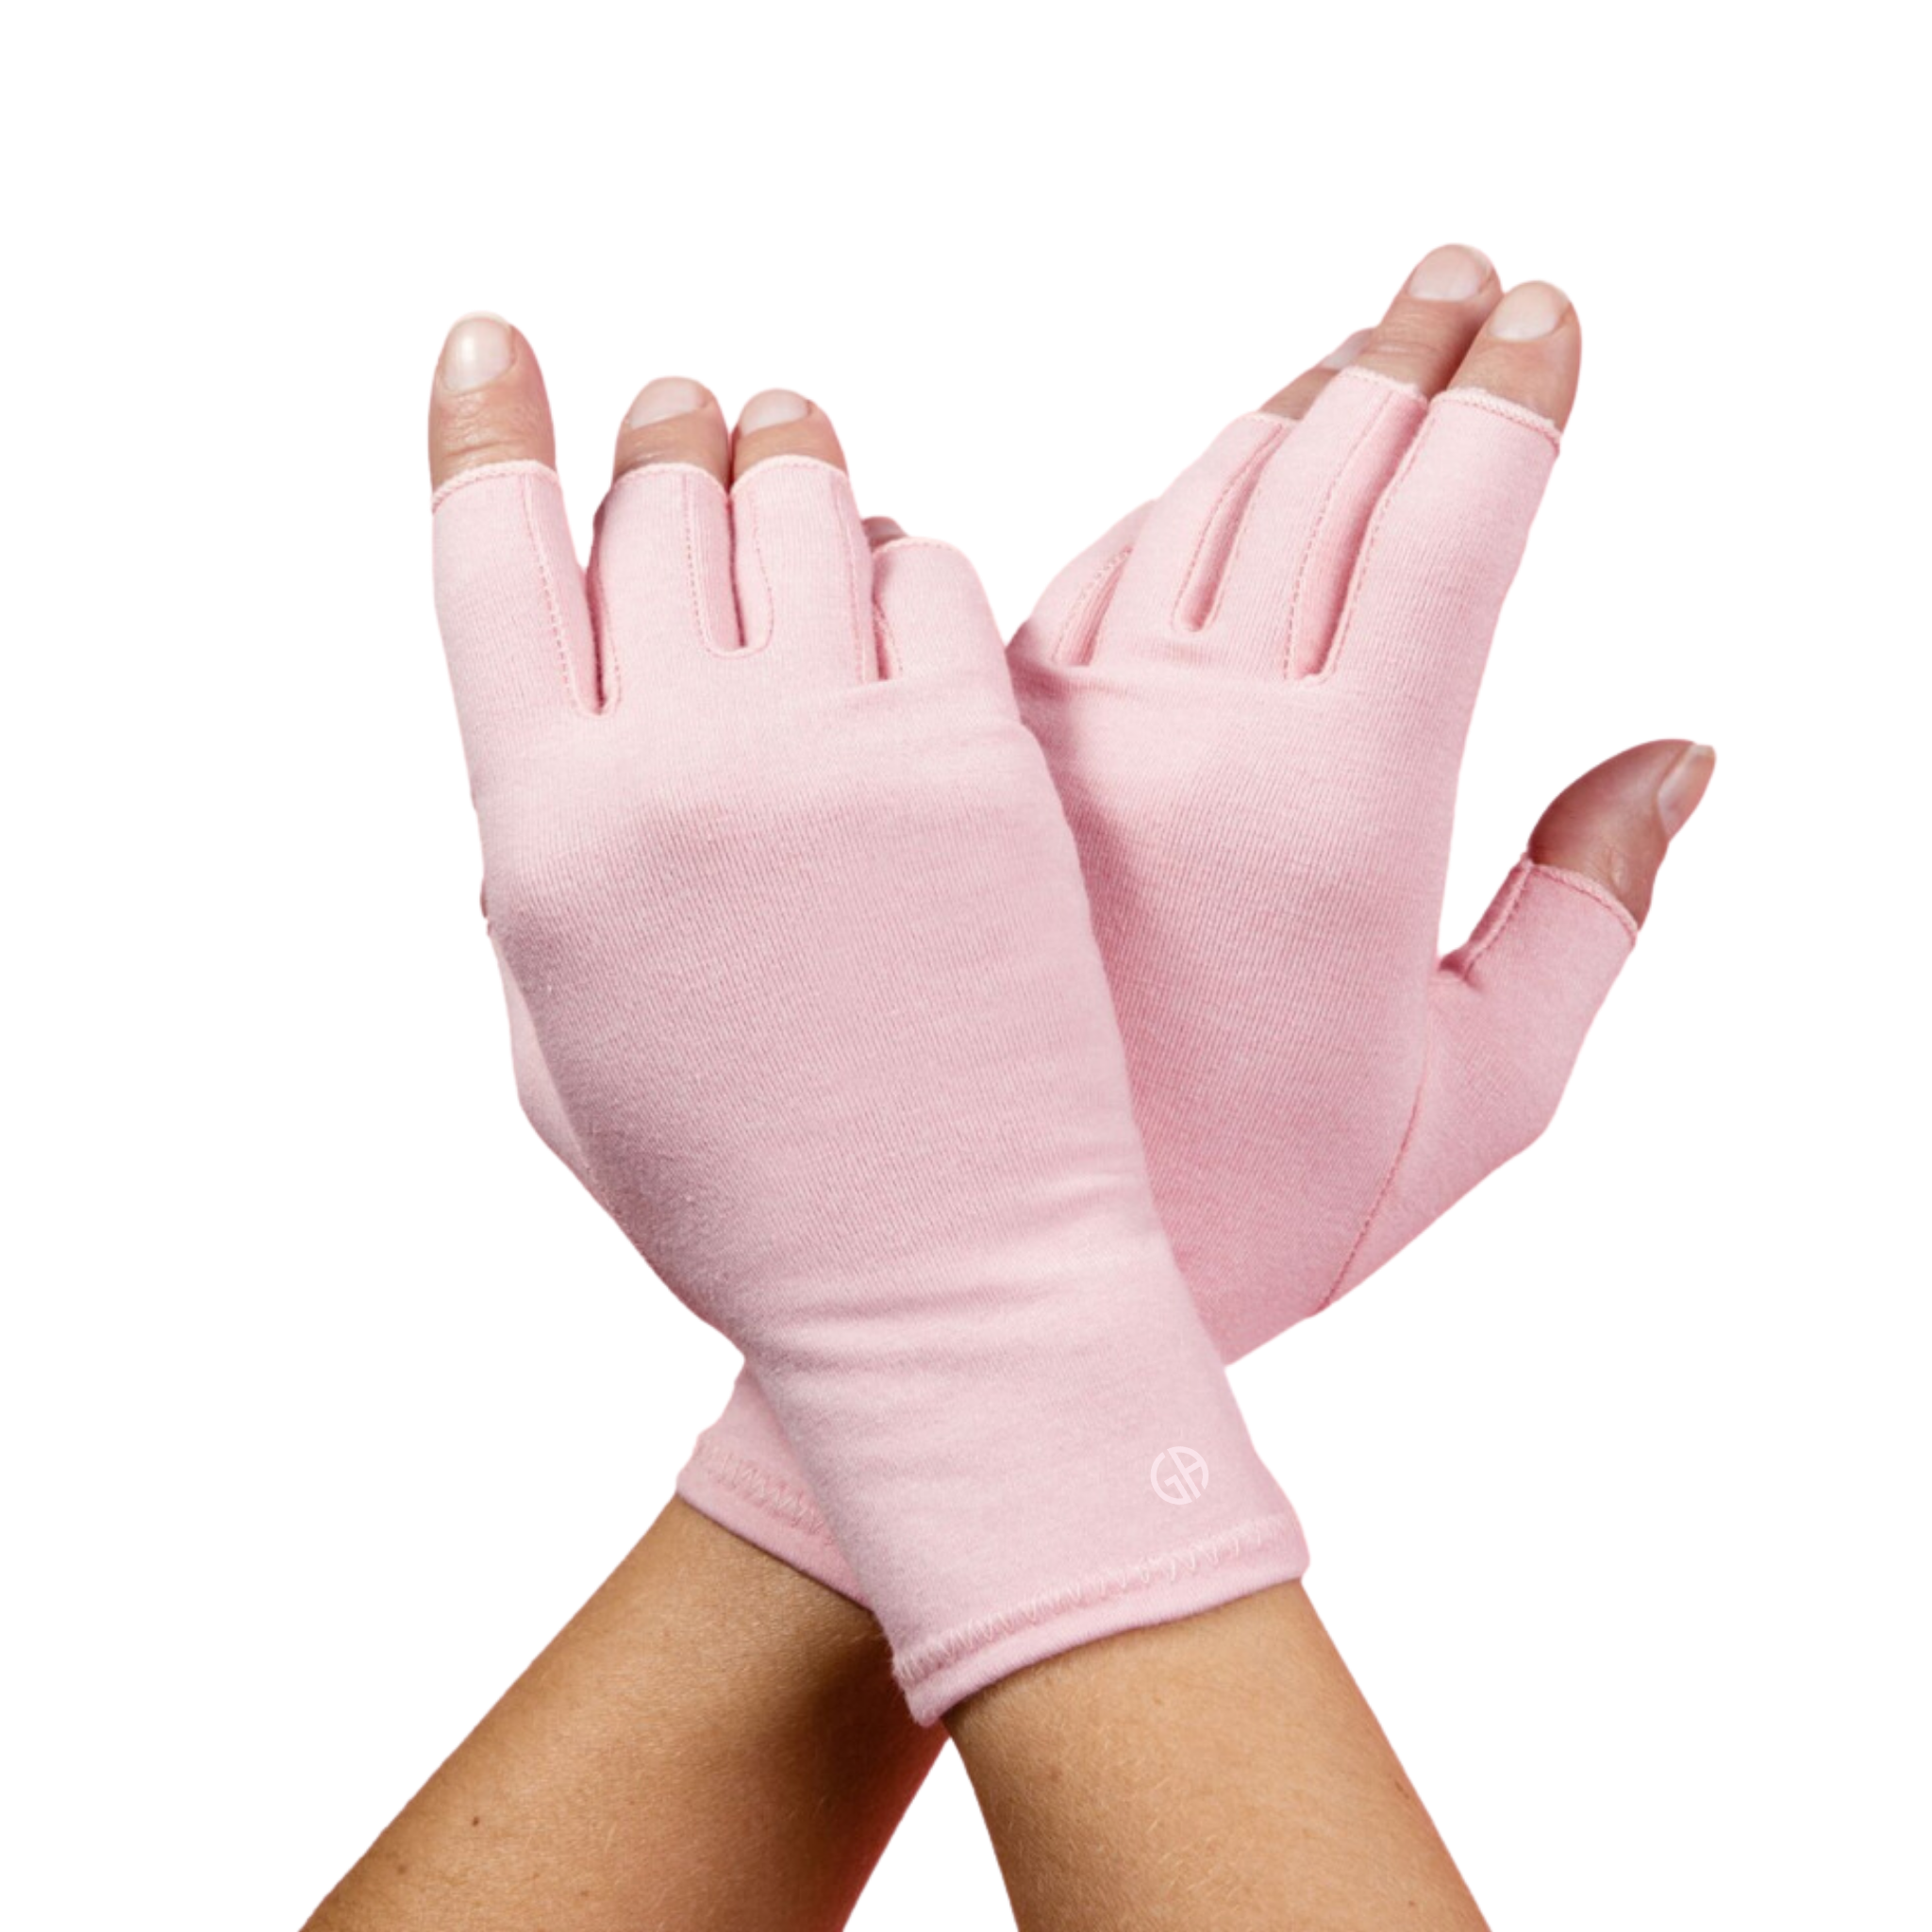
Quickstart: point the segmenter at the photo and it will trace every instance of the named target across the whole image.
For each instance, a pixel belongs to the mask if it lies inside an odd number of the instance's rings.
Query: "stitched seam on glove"
[[[1341,463],[1336,468],[1299,555],[1290,603],[1289,619],[1276,664],[1277,675],[1286,677],[1295,660],[1296,643],[1304,625],[1303,610],[1310,565],[1336,502],[1362,452],[1397,401],[1396,394],[1387,395],[1372,416],[1364,421]],[[1231,564],[1239,558],[1239,541]]]
[[[1079,591],[1059,632],[1046,655],[1047,661],[1078,665],[1088,662],[1091,652],[1076,658],[1069,654],[1069,647],[1076,638],[1084,640],[1097,627],[1104,611],[1104,601],[1132,556],[1131,544],[1121,549],[1101,565]]]
[[[1457,386],[1441,392],[1439,400],[1445,405],[1453,404],[1474,408],[1527,427],[1541,436],[1560,454],[1563,434],[1552,420],[1524,406],[1475,386]]]
[[[1434,1050],[1433,1039],[1425,1036],[1423,1061],[1407,1121],[1400,1142],[1353,1243],[1328,1290],[1311,1312],[1318,1314],[1327,1309],[1343,1291],[1357,1259],[1368,1241],[1393,1189],[1394,1182],[1413,1142],[1421,1116],[1424,1096],[1426,1091],[1429,1065]]]
[[[1301,1533],[1298,1521],[1291,1511],[1250,1520],[1214,1537],[1150,1557],[1129,1569],[1100,1574],[1035,1598],[997,1616],[975,1619],[942,1633],[895,1659],[894,1676],[908,1695],[938,1672],[1008,1636],[1105,1601],[1173,1584],[1271,1548]]]
[[[430,502],[431,515],[457,493],[478,483],[513,476],[541,476],[556,481],[558,474],[552,466],[534,459],[516,459],[478,466],[459,472],[449,478],[434,491]]]
[[[1564,869],[1531,861],[1531,870],[1535,874],[1577,892],[1604,908],[1624,927],[1633,948],[1640,938],[1641,929],[1635,917],[1624,904],[1598,882],[1583,874]]]
[[[1267,464],[1293,426],[1285,419],[1270,419],[1271,430],[1226,482],[1201,526],[1178,591],[1170,622],[1177,632],[1196,632],[1210,627],[1217,616],[1224,585],[1239,555],[1244,525],[1240,520]],[[1224,519],[1238,519],[1226,565],[1219,575],[1206,608],[1195,619],[1187,615],[1207,553]]]
[[[719,1449],[701,1437],[693,1449],[689,1466],[727,1489],[761,1511],[835,1550],[838,1546],[831,1530],[807,1492],[784,1481],[751,1460]]]

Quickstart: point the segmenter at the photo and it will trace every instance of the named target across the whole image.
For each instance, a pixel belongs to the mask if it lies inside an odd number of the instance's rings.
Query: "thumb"
[[[1626,750],[1578,779],[1550,806],[1532,835],[1527,857],[1515,867],[1467,942],[1441,961],[1431,988],[1429,1054],[1408,1136],[1377,1208],[1337,1288],[1343,1292],[1378,1267],[1491,1172],[1532,1142],[1549,1124],[1591,1024],[1631,949],[1668,845],[1704,795],[1715,760],[1708,747],[1668,740]]]
[[[1715,754],[1709,746],[1669,739],[1631,748],[1603,762],[1567,788],[1545,811],[1530,838],[1528,853],[1533,862],[1587,877],[1611,894],[1640,925],[1646,919],[1657,874],[1672,840],[1700,804],[1714,771]]]

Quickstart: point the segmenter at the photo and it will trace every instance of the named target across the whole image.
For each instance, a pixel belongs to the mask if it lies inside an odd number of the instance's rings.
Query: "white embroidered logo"
[[[1208,1474],[1205,1459],[1193,1450],[1181,1446],[1174,1446],[1161,1452],[1154,1460],[1151,1471],[1151,1482],[1157,1495],[1170,1504],[1185,1505],[1196,1500],[1208,1488]]]

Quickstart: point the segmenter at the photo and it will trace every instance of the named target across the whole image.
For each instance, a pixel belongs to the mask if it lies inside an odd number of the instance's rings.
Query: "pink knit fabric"
[[[842,474],[811,461],[758,465],[729,497],[704,473],[661,465],[627,475],[606,500],[588,579],[575,563],[555,475],[528,462],[468,472],[436,498],[436,589],[483,840],[491,931],[503,967],[520,1088],[531,1119],[679,1296],[741,1345],[893,1645],[899,1679],[924,1720],[1011,1669],[1110,1632],[1189,1614],[1299,1574],[1306,1556],[1291,1510],[1258,1463],[1155,1213],[1116,1024],[1070,834],[1038,742],[1020,721],[996,630],[970,566],[947,547],[906,541],[871,553]]]
[[[1136,1108],[1162,1219],[1209,1330],[1229,1360],[1326,1306],[1371,1273],[1548,1123],[1589,1024],[1635,940],[1634,921],[1585,878],[1521,862],[1468,943],[1438,963],[1435,954],[1459,758],[1490,639],[1558,446],[1554,426],[1509,403],[1465,388],[1424,401],[1381,377],[1353,370],[1335,378],[1299,425],[1258,414],[1236,422],[1158,502],[1130,517],[1060,575],[1016,640],[1009,658],[1023,713],[1044,748],[1076,839],[1126,1048]],[[728,1527],[840,1591],[860,1594],[749,1375],[680,1478],[681,1494]]]

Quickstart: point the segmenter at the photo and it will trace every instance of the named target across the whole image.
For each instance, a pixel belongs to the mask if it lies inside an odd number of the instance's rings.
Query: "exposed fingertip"
[[[504,318],[483,310],[460,317],[446,336],[432,385],[429,416],[429,452],[432,485],[438,487],[459,473],[497,462],[533,460],[555,466],[555,436],[541,370],[526,339]]]
[[[681,376],[667,376],[654,379],[640,391],[625,419],[625,428],[639,428],[694,413],[713,404],[709,391],[696,382]]]
[[[1318,363],[1301,374],[1262,406],[1260,413],[1277,416],[1290,421],[1300,421],[1338,373],[1353,364],[1372,339],[1374,331],[1366,328],[1355,331]]]
[[[1321,370],[1339,371],[1353,365],[1373,336],[1373,329],[1365,327],[1355,331],[1317,365]]]
[[[882,515],[863,519],[863,525],[870,546],[876,549],[887,543],[906,537],[907,533],[895,520]]]
[[[1700,805],[1714,774],[1716,755],[1713,747],[1700,742],[1687,745],[1666,774],[1656,791],[1655,806],[1667,839],[1674,839]]]
[[[1483,251],[1457,242],[1433,249],[1418,262],[1356,358],[1361,368],[1412,387],[1424,396],[1432,396],[1447,383],[1501,293],[1495,268]]]
[[[824,412],[804,395],[789,390],[774,389],[754,394],[741,411],[733,440],[733,474],[739,478],[758,464],[781,457],[806,457],[844,470],[846,461],[833,426]]]
[[[505,319],[490,311],[475,311],[458,319],[450,328],[439,362],[439,377],[443,387],[453,392],[467,392],[483,387],[506,375],[516,359],[516,336]]]
[[[1657,875],[1674,837],[1701,801],[1714,769],[1715,756],[1708,746],[1673,739],[1630,748],[1592,769],[1560,793],[1541,818],[1529,841],[1529,857],[1538,863],[1589,877],[1613,895],[1641,924],[1649,911]]]
[[[1580,368],[1582,333],[1574,306],[1561,289],[1547,281],[1531,281],[1510,289],[1490,313],[1451,380],[1451,387],[1474,387],[1514,402],[1563,427],[1574,404]]]
[[[614,477],[649,465],[687,464],[703,470],[724,483],[729,467],[729,438],[721,408],[709,389],[687,376],[664,376],[648,382],[639,391],[618,432],[613,467]]]
[[[774,389],[758,392],[742,407],[738,425],[741,434],[750,434],[805,421],[812,412],[812,404],[804,396],[789,390]]]
[[[1465,243],[1441,245],[1432,250],[1414,267],[1404,291],[1415,299],[1433,301],[1461,302],[1474,299],[1496,276],[1494,266],[1483,252]]]
[[[1484,332],[1494,339],[1508,341],[1537,341],[1555,333],[1574,308],[1564,291],[1550,282],[1533,281],[1518,285],[1506,293],[1484,324]]]

